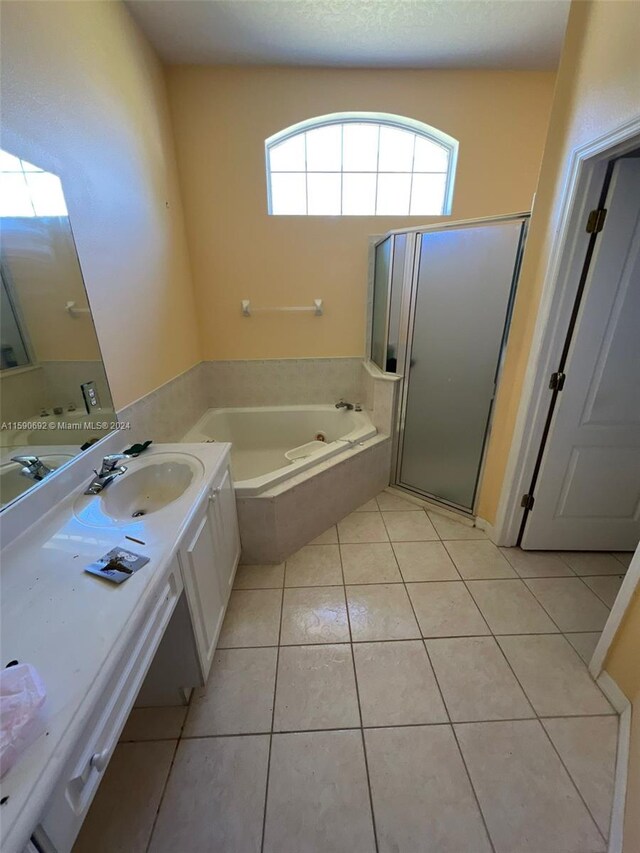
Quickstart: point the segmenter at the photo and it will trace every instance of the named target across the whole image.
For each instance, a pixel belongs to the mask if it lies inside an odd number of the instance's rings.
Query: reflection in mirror
[[[375,247],[374,261],[373,301],[371,358],[384,372],[397,373],[398,367],[399,330],[407,240],[406,233],[387,237]]]
[[[10,154],[0,152],[0,506],[6,506],[114,428],[114,410],[75,247],[60,178]]]

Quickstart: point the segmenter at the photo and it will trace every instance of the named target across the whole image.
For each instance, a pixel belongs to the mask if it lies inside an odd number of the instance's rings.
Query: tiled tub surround
[[[149,438],[157,442],[172,442],[180,440],[185,433],[201,416],[208,407],[206,363],[201,362],[118,412],[118,418],[121,423],[130,424],[131,428],[126,433],[132,442],[145,440]]]
[[[361,446],[352,447],[337,456],[320,463],[256,497],[236,497],[242,545],[242,558],[244,562],[263,564],[280,563],[307,542],[322,534],[326,529],[377,493],[388,483],[391,447],[391,442],[386,436],[378,435]]]
[[[474,853],[600,853],[606,850],[611,811],[618,719],[583,663],[607,610],[612,586],[626,571],[624,555],[539,553],[495,548],[480,531],[419,507],[384,491],[278,566],[240,566],[208,684],[194,694],[189,708],[139,709],[132,714],[74,852],[219,850],[228,853],[326,853],[330,851]],[[589,622],[575,629],[586,602],[553,594],[558,581],[584,587],[589,597]]]
[[[334,403],[341,399],[364,405],[379,432],[391,434],[391,413],[395,383],[373,366],[368,370],[361,358],[329,358],[325,359],[292,359],[201,362],[118,412],[119,420],[132,424],[132,438],[137,439],[152,436],[158,441],[175,441],[182,437],[198,420],[207,409],[246,406],[271,406]]]
[[[326,359],[302,359],[202,362],[119,412],[119,419],[132,425],[126,436],[133,441],[149,439],[167,442],[181,439],[209,408],[297,405],[325,403],[333,404],[342,399],[363,405],[379,434],[365,446],[354,448],[256,497],[238,497],[238,509],[244,559],[262,563],[277,563],[387,485],[389,478],[398,378],[382,373],[376,366],[357,358],[330,358]]]
[[[209,408],[248,406],[271,406],[334,403],[341,399],[364,404],[365,389],[363,385],[362,358],[331,358],[315,359],[304,359],[242,360],[238,361],[206,361],[204,370]]]

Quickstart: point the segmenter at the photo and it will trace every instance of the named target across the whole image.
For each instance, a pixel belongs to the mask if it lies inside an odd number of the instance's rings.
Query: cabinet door
[[[227,465],[220,479],[216,480],[212,494],[214,521],[214,537],[219,547],[221,558],[219,566],[220,587],[225,605],[230,594],[236,566],[240,555],[240,543],[235,496],[229,468]]]
[[[187,541],[186,548],[182,551],[181,556],[185,589],[204,677],[206,679],[212,661],[225,608],[219,580],[220,567],[223,559],[223,553],[216,541],[215,530],[215,513],[216,496],[212,494],[206,503],[191,539]]]

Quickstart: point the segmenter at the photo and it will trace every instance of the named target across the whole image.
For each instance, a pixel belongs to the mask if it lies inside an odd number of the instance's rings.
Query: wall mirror
[[[85,288],[60,180],[55,175],[6,152],[0,151],[0,508],[4,508],[39,483],[115,427],[115,413]]]

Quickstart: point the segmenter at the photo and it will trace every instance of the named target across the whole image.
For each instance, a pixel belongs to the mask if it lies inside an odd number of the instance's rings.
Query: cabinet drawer
[[[126,652],[112,679],[97,702],[94,714],[78,741],[77,746],[48,804],[41,822],[42,828],[59,853],[65,853],[70,850],[106,768],[148,669],[169,621],[183,587],[178,564],[174,561],[162,591],[149,611],[132,649]]]

